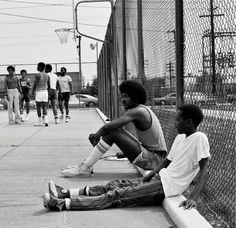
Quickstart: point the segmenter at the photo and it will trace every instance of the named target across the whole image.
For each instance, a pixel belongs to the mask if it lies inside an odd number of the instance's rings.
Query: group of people
[[[145,105],[146,99],[146,92],[143,86],[137,82],[132,80],[128,80],[121,83],[119,87],[121,95],[121,100],[125,111],[123,115],[116,119],[103,125],[97,132],[89,135],[89,140],[93,148],[88,158],[79,165],[70,166],[62,170],[62,174],[67,177],[90,175],[92,166],[110,149],[113,144],[116,144],[131,163],[145,170],[150,170],[149,174],[141,178],[129,180],[113,180],[104,185],[88,186],[73,188],[64,188],[57,185],[51,180],[48,184],[48,192],[44,194],[43,200],[44,206],[50,210],[94,210],[115,207],[125,207],[137,205],[161,205],[165,197],[170,197],[182,194],[188,187],[197,174],[199,174],[195,187],[187,200],[183,201],[180,205],[187,209],[196,207],[198,197],[208,178],[208,164],[210,156],[210,150],[207,136],[202,132],[198,131],[198,125],[203,121],[203,114],[201,110],[198,106],[191,104],[185,104],[179,107],[176,114],[176,128],[178,133],[168,153],[161,125],[157,117],[151,109]],[[135,136],[126,131],[123,127],[132,122],[136,131]]]
[[[52,67],[50,64],[46,64],[40,61],[37,65],[38,74],[36,74],[33,86],[31,86],[31,81],[29,77],[27,77],[27,72],[24,68],[20,72],[21,76],[19,79],[15,74],[15,67],[11,65],[7,67],[8,74],[5,78],[5,89],[6,93],[5,95],[7,102],[8,110],[9,124],[20,124],[21,122],[28,121],[28,117],[30,110],[30,99],[31,95],[35,97],[38,120],[35,124],[35,126],[48,126],[48,114],[47,110],[49,101],[50,101],[54,116],[55,123],[58,124],[57,99],[58,101],[59,107],[61,114],[60,118],[62,122],[65,118],[65,122],[69,122],[70,117],[69,114],[69,102],[70,96],[73,92],[72,87],[72,81],[71,76],[67,75],[67,71],[65,67],[62,67],[59,74],[52,73]],[[23,117],[24,107],[26,112]],[[65,108],[65,115],[64,110],[63,105]]]

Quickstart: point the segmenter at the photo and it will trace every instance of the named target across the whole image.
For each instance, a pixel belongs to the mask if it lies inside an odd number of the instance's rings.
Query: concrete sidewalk
[[[71,109],[71,123],[61,123],[56,126],[53,122],[49,122],[49,127],[34,127],[33,124],[37,119],[35,110],[31,112],[29,121],[20,125],[7,125],[7,111],[0,111],[0,190],[0,228],[27,227],[70,227],[103,228],[107,227],[112,228],[137,228],[141,227],[149,228],[153,227],[160,228],[175,227],[162,207],[145,207],[123,208],[110,209],[97,211],[74,211],[50,212],[43,208],[42,197],[43,193],[47,191],[47,184],[49,180],[54,180],[56,184],[67,187],[102,184],[114,179],[129,178],[136,178],[139,174],[128,161],[112,161],[100,160],[94,167],[94,177],[83,177],[65,178],[61,176],[60,169],[69,165],[79,163],[87,157],[92,148],[87,138],[90,133],[94,132],[104,123],[95,109]],[[114,146],[109,154],[114,154],[119,150]],[[49,119],[54,120],[49,109],[50,114]]]

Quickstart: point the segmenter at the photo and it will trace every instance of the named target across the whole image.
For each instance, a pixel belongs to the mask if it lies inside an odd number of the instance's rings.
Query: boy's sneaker
[[[22,116],[21,114],[20,121],[23,122],[24,122],[23,114]]]
[[[49,181],[48,185],[49,191],[50,194],[56,198],[64,199],[66,198],[70,198],[70,195],[69,190],[63,188],[59,186],[55,185],[53,181]]]
[[[65,122],[69,122],[70,117],[68,116],[66,116],[65,121]]]
[[[86,166],[86,168],[84,162],[82,162],[81,165],[72,167],[67,169],[62,170],[61,174],[62,173],[65,177],[70,177],[79,176],[77,175],[82,176],[90,176],[90,178],[93,173],[93,168],[91,167]]]
[[[60,119],[62,122],[64,118],[64,114],[61,114],[59,118],[60,118]]]
[[[33,124],[35,125],[33,126],[43,126],[42,123],[43,122],[38,122]]]
[[[75,164],[77,165],[70,165],[61,169],[61,170],[65,170],[73,168],[75,168],[80,169],[78,168],[82,166],[84,162],[83,162],[79,165]],[[90,166],[89,169],[90,169],[90,173],[93,174],[94,173],[93,168],[93,166]]]
[[[29,114],[26,114],[25,119],[25,121],[28,121],[29,120],[28,115]]]
[[[44,127],[48,127],[48,123],[46,121],[44,125],[46,126]]]
[[[44,207],[50,210],[56,210],[63,211],[61,210],[66,209],[65,204],[65,199],[59,199],[53,196],[48,193],[45,193],[43,199],[43,201]]]

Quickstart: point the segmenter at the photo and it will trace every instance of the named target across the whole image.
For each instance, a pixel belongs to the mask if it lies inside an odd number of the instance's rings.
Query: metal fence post
[[[137,2],[137,6],[138,24],[138,58],[138,80],[142,85],[144,81],[144,61],[143,44],[143,36],[142,13],[142,0],[138,0]]]
[[[184,85],[184,36],[183,17],[183,0],[175,0],[175,15],[176,31],[175,35],[176,49],[176,91],[177,97],[176,104],[176,108],[180,107],[183,103]]]
[[[122,39],[123,45],[123,57],[122,55],[123,63],[123,80],[127,80],[127,65],[126,48],[126,11],[125,0],[122,0],[122,31],[123,41]]]

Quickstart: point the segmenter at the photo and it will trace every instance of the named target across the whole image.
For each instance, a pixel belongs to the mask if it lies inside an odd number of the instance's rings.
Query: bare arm
[[[20,80],[18,78],[17,82],[17,86],[19,93],[22,93],[22,88],[20,84]]]
[[[136,113],[131,111],[129,111],[122,116],[115,120],[104,125],[94,134],[90,134],[89,139],[92,145],[95,146],[103,135],[105,135],[112,131],[116,129],[118,129],[127,124],[131,122],[135,119],[136,119]]]
[[[59,81],[57,79],[56,88],[58,91],[60,95],[61,93],[61,89]]]
[[[32,94],[34,95],[35,94],[36,86],[38,82],[39,79],[36,74],[34,84],[32,90]]]
[[[30,90],[31,86],[31,81],[28,77],[27,84],[27,86]]]
[[[7,78],[7,76],[4,81],[4,85],[6,97],[7,100],[9,100],[8,93]]]
[[[157,173],[159,173],[159,171],[163,168],[164,168],[168,167],[171,162],[169,159],[165,158],[159,165],[160,166],[158,166],[150,172],[150,173],[143,177],[143,182],[147,182],[151,180],[153,176]]]
[[[73,89],[72,84],[73,83],[69,82],[70,91],[71,95],[73,93]]]
[[[208,158],[204,158],[199,161],[200,170],[199,173],[199,178],[192,193],[190,194],[189,198],[185,201],[181,202],[179,206],[183,206],[187,209],[192,209],[190,208],[196,207],[196,203],[201,191],[208,179]]]
[[[51,88],[50,81],[50,77],[48,77],[47,84],[49,90]]]

